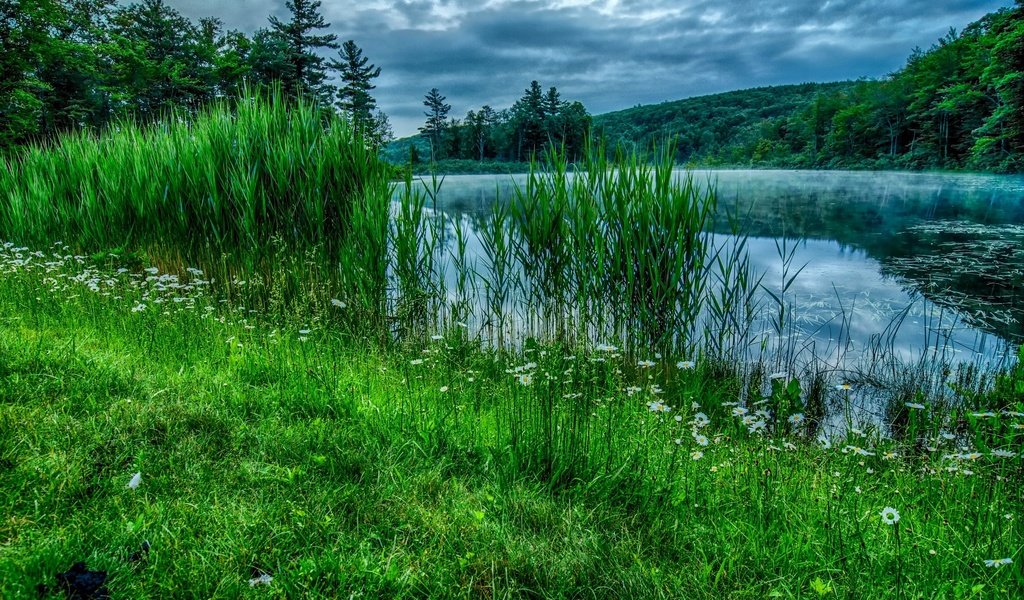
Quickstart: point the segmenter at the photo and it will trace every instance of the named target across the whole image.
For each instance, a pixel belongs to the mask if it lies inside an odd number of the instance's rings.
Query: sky
[[[989,12],[1013,4],[1010,0],[547,0],[322,0],[321,12],[340,41],[354,39],[372,63],[382,68],[374,95],[380,108],[388,114],[397,137],[414,134],[424,120],[423,96],[436,86],[452,106],[451,116],[460,118],[486,103],[496,109],[509,107],[535,79],[546,89],[555,85],[566,100],[581,100],[592,114],[706,94],[767,85],[882,77],[900,68],[914,47],[928,48],[953,27],[959,30]],[[268,14],[287,20],[285,0],[165,0],[191,20],[211,16],[222,19],[226,27],[250,33],[268,25]]]

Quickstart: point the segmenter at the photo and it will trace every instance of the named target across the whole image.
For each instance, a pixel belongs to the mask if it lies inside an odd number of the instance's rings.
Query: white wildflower
[[[885,507],[880,514],[883,522],[889,525],[894,525],[899,522],[900,518],[900,514],[895,508],[889,507]]]
[[[258,585],[270,585],[273,579],[273,577],[265,573],[264,573],[259,576],[248,580],[250,587],[255,587]]]

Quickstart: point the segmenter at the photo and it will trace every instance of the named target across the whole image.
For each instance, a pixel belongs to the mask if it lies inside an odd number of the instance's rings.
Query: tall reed
[[[88,132],[68,133],[52,146],[33,148],[0,164],[0,235],[28,243],[60,239],[95,249],[126,246],[167,244],[252,250],[278,234],[289,241],[322,242],[331,246],[357,228],[367,203],[387,202],[389,170],[343,120],[305,100],[287,101],[278,90],[236,101],[216,103],[193,119],[172,112],[163,122],[146,127],[125,121],[100,135]]]

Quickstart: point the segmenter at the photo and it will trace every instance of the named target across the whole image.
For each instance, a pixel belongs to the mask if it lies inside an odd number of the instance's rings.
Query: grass
[[[57,594],[55,575],[79,561],[108,572],[111,592],[122,597],[239,596],[836,598],[1018,597],[1023,593],[1021,453],[1024,436],[1024,365],[983,373],[930,362],[910,372],[878,345],[879,369],[852,383],[781,342],[770,347],[752,325],[762,282],[750,268],[743,239],[717,246],[707,229],[717,207],[714,187],[673,175],[671,162],[592,154],[573,170],[557,152],[536,166],[513,198],[473,224],[483,260],[473,262],[464,225],[433,211],[440,178],[419,189],[407,178],[394,204],[385,169],[340,122],[324,121],[313,105],[286,106],[273,95],[151,130],[127,125],[102,139],[73,135],[52,149],[33,149],[1,170],[0,234],[18,242],[0,248],[0,597]],[[794,327],[786,291],[799,270],[788,265],[772,305],[775,341]],[[855,399],[888,378],[898,382],[881,418],[856,408]],[[886,507],[899,511],[900,521],[885,522]]]
[[[416,175],[429,175],[433,173],[451,175],[498,174],[521,174],[530,172],[530,162],[511,162],[492,160],[481,161],[469,159],[443,159],[433,162],[420,162],[412,165],[412,172]]]
[[[345,121],[302,100],[289,105],[279,91],[227,103],[216,103],[193,119],[174,113],[155,127],[142,127],[126,121],[100,136],[86,132],[65,134],[53,146],[33,148],[0,164],[0,186],[6,198],[0,205],[0,229],[16,233],[24,241],[48,242],[58,239],[99,249],[158,246],[172,240],[179,251],[193,250],[189,245],[235,249],[261,243],[276,235],[306,244],[344,239],[360,227],[361,210],[379,210],[374,203],[387,207],[389,170],[353,133]]]
[[[302,321],[280,321],[216,299],[201,279],[179,279],[134,269],[121,273],[58,248],[38,254],[8,246],[0,256],[0,513],[0,596],[24,598],[78,560],[110,573],[109,588],[120,597],[273,595],[327,597],[357,594],[402,597],[1017,597],[1023,592],[1021,462],[1023,374],[1008,373],[997,387],[993,417],[970,416],[987,398],[973,398],[954,413],[912,412],[915,431],[901,442],[872,431],[817,429],[832,438],[828,449],[787,418],[800,409],[799,382],[776,380],[758,399],[737,407],[739,381],[715,377],[709,364],[679,367],[668,357],[640,364],[607,347],[528,346],[510,354],[479,347],[457,331],[401,350],[377,350],[339,336],[326,315],[314,314]],[[768,409],[763,430],[753,433],[731,413]],[[708,415],[707,446],[693,432],[697,411]],[[902,517],[895,527],[881,521],[882,508],[895,507]],[[266,590],[247,583],[265,572],[273,578]],[[986,568],[984,560],[1013,558],[1009,566]],[[126,487],[135,472],[143,478],[137,490]],[[1010,451],[1013,458],[992,456],[992,449]],[[833,389],[831,399],[841,401],[848,392]]]

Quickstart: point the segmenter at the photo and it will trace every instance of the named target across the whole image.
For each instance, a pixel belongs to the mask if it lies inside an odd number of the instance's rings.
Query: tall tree
[[[445,103],[446,97],[440,94],[438,88],[432,88],[426,95],[423,104],[429,109],[423,114],[428,118],[423,126],[418,130],[429,138],[431,143],[431,157],[433,161],[440,158],[444,136],[448,128],[448,114],[451,109],[451,105]]]
[[[478,111],[469,111],[464,122],[468,130],[468,137],[474,151],[473,153],[478,160],[484,160],[490,134],[490,130],[496,119],[496,113],[489,105],[485,105]]]
[[[561,95],[556,88],[557,87],[551,86],[545,95],[542,102],[542,109],[546,117],[550,117],[555,115],[559,112],[563,105],[561,98]]]
[[[41,54],[42,60],[36,72],[45,89],[39,98],[44,102],[41,134],[48,136],[77,127],[93,127],[103,125],[109,117],[104,68],[104,48],[108,38],[105,29],[113,0],[61,0],[52,4],[54,18],[48,26],[49,40]]]
[[[251,80],[254,84],[268,86],[276,82],[284,82],[291,69],[291,64],[289,60],[289,51],[287,41],[281,36],[270,30],[260,28],[253,35],[247,58],[251,75]],[[289,88],[289,93],[294,88]]]
[[[518,100],[512,108],[516,124],[516,160],[520,161],[542,148],[547,140],[545,107],[546,108],[544,93],[538,81],[534,80],[524,92],[523,97]]]
[[[592,125],[592,118],[582,103],[577,101],[562,104],[556,117],[559,129],[558,136],[569,158],[575,160],[583,156],[589,139]]]
[[[221,95],[228,97],[234,97],[240,94],[246,82],[256,79],[253,73],[254,43],[245,34],[236,30],[231,30],[220,37],[219,44],[219,50],[216,56],[215,68],[218,90]]]
[[[987,167],[994,162],[1001,170],[1018,171],[1024,169],[1024,105],[1024,0],[1017,0],[1017,8],[1005,14],[1003,19],[994,26],[996,34],[988,63],[981,71],[980,82],[992,92],[987,97],[991,99],[994,107],[983,125],[974,132],[979,136],[972,149],[973,160],[978,166]]]
[[[30,2],[24,5],[14,2],[0,2],[0,150],[13,145],[23,143],[38,132],[44,106],[39,97],[45,89],[45,85],[37,76],[44,50],[50,44],[49,26],[57,17],[58,7],[55,2]]]
[[[369,92],[377,87],[372,82],[381,72],[381,68],[371,64],[353,40],[347,40],[339,52],[340,60],[332,60],[327,67],[340,73],[341,85],[337,91],[337,105],[341,112],[348,116],[352,124],[372,141],[376,141],[377,135],[376,126],[378,122],[373,113],[376,106],[375,100]]]
[[[282,86],[289,92],[298,92],[327,101],[330,96],[330,86],[325,85],[325,59],[317,54],[316,50],[323,48],[337,49],[337,36],[333,34],[319,35],[313,32],[330,27],[320,13],[321,2],[317,0],[288,0],[285,5],[291,13],[291,19],[285,23],[273,16],[269,18],[274,33],[280,36],[286,43],[288,68],[282,75]]]
[[[118,11],[114,17],[111,48],[113,67],[111,78],[116,103],[123,109],[145,116],[156,116],[170,107],[182,105],[198,106],[203,100],[197,75],[196,39],[199,35],[195,26],[162,0],[144,0],[142,4],[132,5]]]

